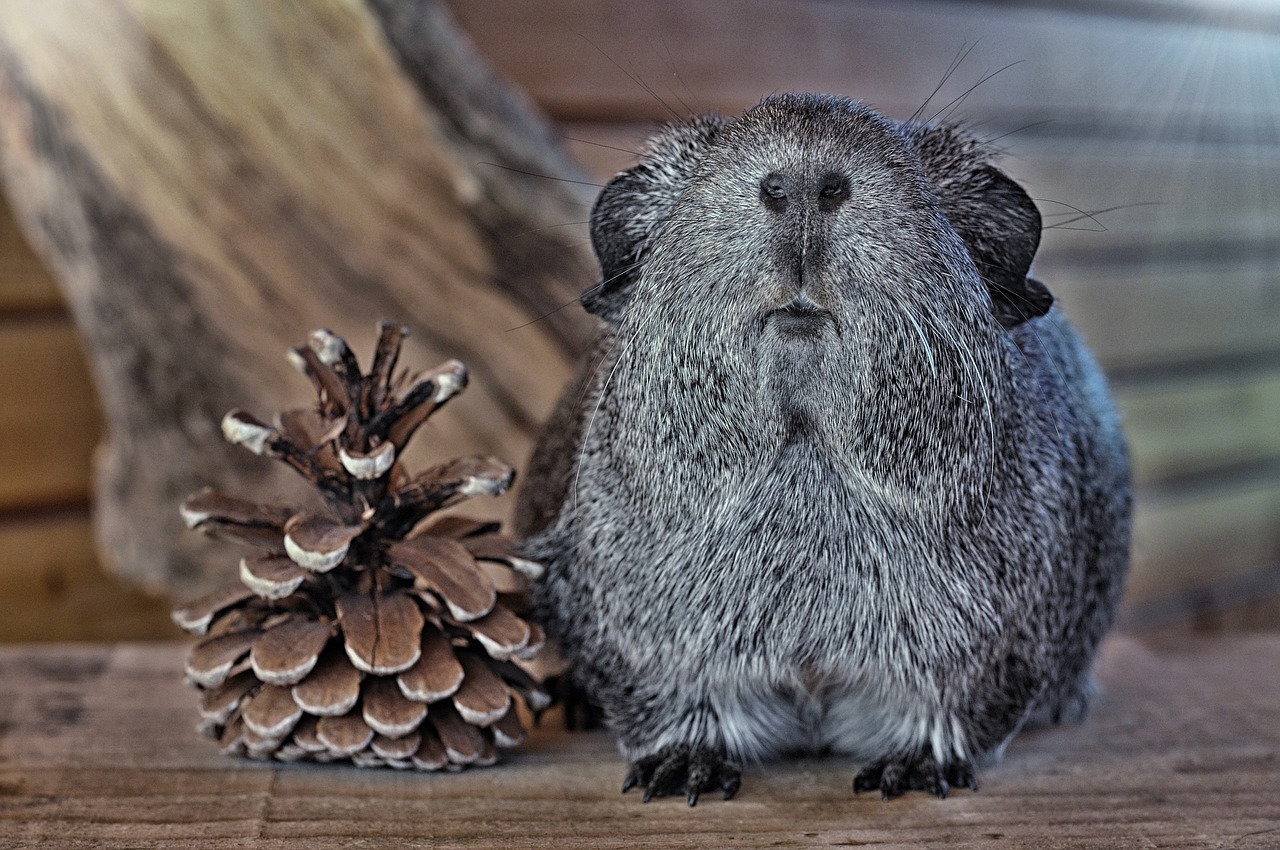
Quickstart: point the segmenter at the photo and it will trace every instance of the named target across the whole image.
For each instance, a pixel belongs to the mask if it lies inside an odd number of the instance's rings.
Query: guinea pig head
[[[1040,238],[1040,218],[1033,202],[1018,185],[990,164],[987,151],[957,128],[894,124],[854,101],[825,96],[792,94],[770,97],[735,121],[709,115],[666,128],[653,139],[640,164],[614,178],[602,192],[591,214],[591,238],[601,265],[602,282],[583,296],[584,307],[612,324],[620,323],[640,285],[696,311],[698,306],[752,315],[761,327],[777,326],[783,333],[813,337],[879,308],[938,310],[943,300],[984,301],[987,313],[1006,329],[1046,312],[1053,301],[1046,289],[1026,277]]]

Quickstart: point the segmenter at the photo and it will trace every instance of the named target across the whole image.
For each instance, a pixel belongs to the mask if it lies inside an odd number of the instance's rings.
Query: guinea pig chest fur
[[[1026,723],[1079,717],[1090,695],[1092,657],[1115,614],[1129,560],[1130,476],[1125,443],[1102,374],[1045,287],[1027,276],[1040,237],[1040,214],[1023,189],[991,164],[993,153],[959,127],[892,122],[854,101],[789,93],[768,98],[735,120],[704,115],[654,136],[640,162],[604,187],[591,216],[591,233],[603,278],[581,301],[603,321],[599,346],[553,416],[531,463],[517,522],[548,569],[535,594],[536,610],[572,664],[573,680],[597,703],[632,767],[624,787],[643,786],[649,797],[737,791],[741,765],[788,754],[839,753],[859,763],[853,790],[947,792],[952,786],[976,787],[975,768],[994,759]]]

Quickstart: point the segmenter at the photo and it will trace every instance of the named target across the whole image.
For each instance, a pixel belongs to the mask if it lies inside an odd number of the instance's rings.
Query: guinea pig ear
[[[649,239],[643,228],[642,212],[645,205],[645,189],[651,181],[646,180],[647,163],[643,163],[612,178],[599,195],[593,207],[590,220],[590,235],[601,271],[602,281],[585,291],[579,300],[587,311],[614,325],[618,323],[628,304]]]
[[[995,317],[1006,329],[1047,313],[1053,302],[1053,297],[1041,283],[1027,276],[1040,241],[1041,218],[1037,207],[1021,186],[995,167],[985,163],[965,174],[964,179],[947,185],[946,197],[940,198],[944,212],[965,244],[987,287]]]
[[[590,218],[591,239],[602,273],[602,281],[584,293],[580,300],[586,310],[612,324],[617,324],[624,314],[653,240],[663,229],[682,191],[726,121],[721,116],[707,115],[664,128],[648,142],[639,164],[615,176],[604,188],[595,203]]]

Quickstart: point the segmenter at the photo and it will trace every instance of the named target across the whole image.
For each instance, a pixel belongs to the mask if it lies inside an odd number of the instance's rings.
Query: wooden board
[[[1123,384],[1116,389],[1117,401],[1130,439],[1135,478],[1140,485],[1155,485],[1202,473],[1229,468],[1246,471],[1280,456],[1280,363],[1270,368],[1190,379]]]
[[[94,391],[88,377],[80,341],[70,320],[63,315],[42,315],[36,319],[0,321],[0,435],[0,510],[51,504],[82,503],[89,491],[90,459],[101,429]]]
[[[1104,646],[1099,671],[1105,692],[1087,723],[1024,734],[1012,744],[1002,764],[984,770],[980,792],[956,791],[945,801],[915,793],[890,803],[848,790],[855,765],[841,758],[786,761],[747,769],[738,798],[727,803],[710,796],[691,809],[677,798],[642,804],[637,793],[618,794],[625,767],[607,735],[562,733],[553,714],[523,748],[494,768],[425,775],[337,766],[267,765],[227,759],[194,733],[195,696],[179,682],[182,649],[171,645],[0,650],[0,792],[0,846],[84,848],[251,848],[383,846],[577,848],[818,847],[871,845],[887,848],[1111,848],[1122,846],[1269,848],[1280,831],[1280,728],[1275,711],[1280,701],[1280,634],[1195,643],[1175,652],[1154,652],[1129,639],[1114,638]]]
[[[21,516],[0,517],[0,643],[108,640],[172,639],[179,633],[168,617],[169,602],[143,593],[103,571],[96,554],[87,508],[40,512]],[[228,579],[235,568],[228,562]]]
[[[1230,9],[1215,17],[1208,9],[1164,21],[1153,4],[1137,4],[1158,12],[1126,20],[1123,9],[1030,3],[944,3],[901,0],[837,3],[814,0],[712,0],[698,3],[554,0],[535,4],[512,4],[497,0],[449,0],[461,24],[502,73],[525,86],[554,118],[584,120],[630,116],[661,119],[684,108],[740,110],[769,92],[787,89],[838,92],[860,97],[893,114],[910,115],[934,89],[957,54],[976,44],[939,108],[985,75],[1015,61],[1021,63],[970,94],[965,106],[966,115],[1078,119],[1099,129],[1152,133],[1178,132],[1169,115],[1185,115],[1194,120],[1209,110],[1222,118],[1216,129],[1250,132],[1271,114],[1271,103],[1251,95],[1264,78],[1257,75],[1280,62],[1280,43],[1258,32],[1231,28]],[[1117,120],[1101,124],[1098,113],[1113,113]]]
[[[1211,583],[1200,583],[1184,589],[1160,590],[1159,594],[1124,607],[1117,625],[1117,630],[1155,640],[1167,640],[1174,636],[1186,637],[1216,632],[1275,629],[1275,623],[1280,622],[1280,559],[1257,568],[1239,573]]]
[[[1174,365],[1215,358],[1274,357],[1280,350],[1280,290],[1273,271],[1263,264],[1224,263],[1199,268],[1193,265],[1114,268],[1094,268],[1048,260],[1035,268],[1085,337],[1104,366],[1115,372],[1164,364]]]
[[[1227,479],[1214,485],[1186,489],[1165,496],[1153,495],[1139,503],[1134,522],[1134,558],[1125,602],[1131,606],[1178,591],[1185,591],[1226,581],[1265,565],[1280,562],[1280,471],[1251,478]]]

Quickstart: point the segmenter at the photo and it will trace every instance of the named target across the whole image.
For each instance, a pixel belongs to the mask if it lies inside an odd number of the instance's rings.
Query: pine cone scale
[[[259,680],[249,669],[231,677],[215,688],[203,691],[200,704],[200,712],[202,721],[215,724],[225,724],[241,705],[246,696],[259,685]]]
[[[390,761],[403,761],[411,759],[418,750],[421,744],[421,733],[415,731],[399,737],[389,737],[381,734],[377,734],[369,746],[375,754]]]
[[[259,596],[269,599],[278,599],[287,597],[294,593],[306,578],[309,572],[286,555],[273,553],[245,556],[241,559],[239,572],[241,580],[247,589]]]
[[[344,524],[327,518],[307,513],[298,513],[284,525],[284,548],[289,557],[301,566],[314,572],[328,572],[344,560],[352,542],[365,530],[365,526]]]
[[[448,702],[442,702],[438,710],[433,713],[433,721],[449,759],[453,763],[463,765],[470,764],[480,759],[484,752],[486,740],[476,727],[465,722]]]
[[[402,692],[407,698],[426,703],[433,703],[451,696],[461,686],[465,673],[448,639],[433,626],[427,624],[422,631],[421,644],[421,657],[417,663],[396,678]]]
[[[215,687],[223,683],[230,674],[236,664],[247,656],[261,633],[259,630],[254,629],[212,637],[196,645],[188,656],[185,670],[188,677],[202,687]]]
[[[200,635],[206,634],[216,617],[228,609],[237,606],[254,596],[254,590],[241,585],[233,585],[210,593],[174,611],[171,617],[176,625],[189,633]]]
[[[438,771],[450,765],[449,755],[445,749],[437,733],[433,729],[424,731],[420,745],[411,758],[414,767],[420,770]]]
[[[253,732],[265,740],[279,740],[291,731],[302,716],[302,710],[294,701],[289,689],[281,686],[268,684],[260,688],[248,701],[242,712],[242,718],[246,726]]]
[[[375,677],[366,680],[362,692],[362,713],[367,724],[377,733],[389,738],[398,738],[415,731],[428,713],[428,706],[424,703],[411,700],[405,697],[393,678]]]
[[[511,704],[510,688],[483,662],[469,652],[459,652],[458,656],[464,671],[464,678],[461,687],[453,694],[452,701],[460,716],[468,723],[482,728],[491,725],[506,714]]]
[[[440,596],[455,619],[466,622],[480,618],[491,611],[497,600],[496,590],[491,581],[480,569],[468,551],[455,540],[433,537],[420,537],[388,547],[388,557],[391,563],[406,570],[414,576],[416,586],[433,592]]]
[[[355,591],[341,596],[336,601],[339,618],[343,628],[347,654],[352,663],[363,672],[379,675],[398,673],[411,667],[420,657],[420,635],[425,623],[421,610],[410,598],[402,594],[380,594]]]
[[[320,654],[332,635],[332,624],[323,620],[287,620],[266,630],[255,643],[250,653],[250,661],[253,672],[261,680],[272,685],[293,685],[300,681],[314,669]]]
[[[348,757],[364,749],[372,740],[375,734],[359,713],[350,713],[342,716],[327,716],[319,719],[316,729],[317,739],[325,745],[328,751],[336,757]]]
[[[295,701],[309,714],[319,716],[337,716],[345,714],[354,707],[360,696],[360,687],[363,677],[362,672],[349,663],[339,642],[331,642],[321,655],[311,674],[292,687],[292,693]]]
[[[496,607],[487,614],[470,624],[473,634],[482,644],[490,657],[501,660],[506,660],[516,653],[526,649],[533,634],[529,624],[522,620],[505,607]]]

